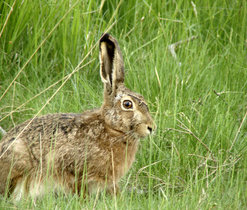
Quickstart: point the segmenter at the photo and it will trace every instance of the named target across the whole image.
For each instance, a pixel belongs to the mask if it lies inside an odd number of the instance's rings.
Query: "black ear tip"
[[[101,36],[100,42],[105,42],[109,41],[110,34],[106,33],[103,33]]]

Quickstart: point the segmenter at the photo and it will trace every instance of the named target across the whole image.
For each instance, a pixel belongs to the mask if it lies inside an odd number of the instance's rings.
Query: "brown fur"
[[[124,71],[122,55],[117,42],[112,36],[105,34],[101,37],[100,44],[101,78],[104,84],[104,101],[101,108],[85,112],[81,114],[52,114],[33,119],[31,124],[29,120],[10,130],[3,138],[0,144],[0,193],[5,193],[7,188],[9,194],[12,194],[16,200],[20,199],[24,196],[31,196],[36,197],[45,192],[50,187],[54,190],[61,189],[67,193],[91,193],[96,190],[106,188],[106,190],[112,194],[117,193],[118,188],[117,184],[119,180],[130,168],[134,160],[138,148],[139,138],[144,137],[151,133],[155,126],[149,113],[147,105],[142,96],[127,89],[124,85]],[[134,106],[130,109],[124,107],[124,103],[128,99]]]

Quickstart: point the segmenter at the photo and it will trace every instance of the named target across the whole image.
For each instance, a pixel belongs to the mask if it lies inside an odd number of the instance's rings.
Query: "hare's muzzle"
[[[151,134],[155,131],[157,126],[156,125],[153,121],[153,123],[149,125],[147,125],[147,129],[149,132],[149,134]]]

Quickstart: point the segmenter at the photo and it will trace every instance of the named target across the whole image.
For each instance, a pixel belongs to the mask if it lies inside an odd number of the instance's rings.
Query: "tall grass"
[[[49,209],[54,208],[80,208],[159,209],[182,209],[214,208],[241,209],[247,206],[247,126],[246,122],[247,102],[247,61],[246,57],[247,39],[247,3],[243,1],[215,1],[211,0],[199,1],[157,1],[141,0],[128,2],[122,1],[77,1],[73,0],[55,1],[23,1],[5,0],[0,2],[0,126],[6,130],[38,114],[61,112],[78,112],[102,105],[102,85],[99,77],[98,40],[103,32],[108,31],[118,39],[124,56],[126,72],[126,86],[144,95],[149,105],[158,127],[154,135],[142,141],[134,166],[121,182],[122,190],[121,198],[113,199],[104,195],[83,201],[83,198],[47,195],[43,200],[36,203],[36,207]],[[185,41],[176,48],[176,60],[169,51],[170,45],[182,40],[188,40],[193,36],[197,37],[192,41]],[[18,203],[18,208],[35,208],[34,202],[29,200]],[[11,208],[12,204],[3,199],[0,203],[2,207]]]

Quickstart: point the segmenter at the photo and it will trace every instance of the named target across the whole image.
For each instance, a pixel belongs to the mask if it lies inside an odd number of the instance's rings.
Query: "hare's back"
[[[52,114],[46,115],[32,119],[26,121],[10,130],[3,138],[0,142],[0,145],[11,143],[17,139],[21,139],[23,141],[31,147],[40,147],[40,143],[42,143],[42,147],[50,147],[53,142],[56,142],[57,144],[62,143],[69,141],[74,138],[78,130],[84,125],[86,125],[95,118],[98,118],[98,111],[88,111],[81,114],[70,113],[66,113]]]
[[[28,142],[37,140],[36,137],[42,137],[42,141],[43,140],[47,137],[49,137],[53,136],[61,130],[64,134],[68,134],[70,130],[77,126],[78,119],[80,118],[81,114],[74,114],[68,113],[70,114],[52,114],[46,115],[25,121],[25,122],[17,126],[12,129],[4,136],[3,140],[6,139],[10,139],[18,137],[19,138],[23,139],[23,138]]]

